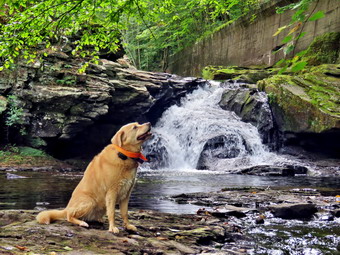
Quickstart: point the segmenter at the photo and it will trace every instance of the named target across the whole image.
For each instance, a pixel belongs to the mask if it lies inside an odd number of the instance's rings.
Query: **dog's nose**
[[[149,122],[145,123],[145,125],[151,126],[151,124],[152,123]]]

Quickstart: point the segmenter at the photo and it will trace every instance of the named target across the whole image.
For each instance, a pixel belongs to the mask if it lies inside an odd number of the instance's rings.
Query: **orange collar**
[[[137,153],[128,151],[114,144],[111,145],[118,151],[126,156],[130,158],[136,159],[140,159],[144,161],[148,161],[146,157],[141,153]]]

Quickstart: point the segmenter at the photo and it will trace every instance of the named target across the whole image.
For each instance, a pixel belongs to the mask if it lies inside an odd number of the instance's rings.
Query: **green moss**
[[[40,156],[46,156],[46,153],[43,151],[29,147],[18,147],[19,149],[19,154],[22,156],[29,156],[33,157]]]
[[[202,74],[203,78],[209,80],[226,80],[230,79],[235,80],[242,80],[248,83],[252,83],[254,84],[258,81],[268,77],[273,74],[277,73],[278,69],[266,69],[262,67],[255,67],[251,68],[232,66],[225,67],[221,66],[208,66],[203,69]]]
[[[44,152],[40,150],[35,149],[28,147],[21,147],[7,146],[4,148],[0,149],[0,167],[13,167],[26,168],[46,166],[52,166],[57,169],[70,167],[67,164],[57,160],[52,157]]]
[[[267,93],[276,118],[281,124],[284,131],[301,132],[321,132],[329,129],[338,127],[340,122],[340,93],[340,80],[337,76],[338,65],[324,65],[319,68],[314,68],[295,76],[283,75],[276,75],[258,82],[258,88]]]
[[[38,137],[32,137],[28,139],[28,143],[31,147],[36,148],[38,148],[45,147],[47,144],[42,138]]]
[[[272,92],[267,95],[268,97],[269,104],[273,104],[273,103],[277,102],[277,96],[273,93]]]
[[[304,57],[303,56],[303,61],[307,61],[309,65],[313,65],[313,66],[327,63],[332,64],[336,63],[339,55],[340,45],[339,43],[340,39],[340,32],[333,32],[329,33],[326,33],[320,36],[316,37],[308,48]]]

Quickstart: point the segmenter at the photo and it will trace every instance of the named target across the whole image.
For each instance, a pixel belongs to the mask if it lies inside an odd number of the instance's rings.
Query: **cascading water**
[[[238,169],[261,164],[267,164],[275,160],[276,155],[268,151],[266,147],[262,144],[260,136],[256,127],[248,123],[242,122],[238,116],[233,112],[221,109],[218,104],[221,99],[221,95],[226,88],[221,86],[219,82],[211,82],[196,90],[181,101],[180,106],[174,105],[164,112],[162,116],[153,129],[154,138],[149,141],[144,149],[145,154],[150,156],[152,162],[145,166],[154,169],[164,168],[177,169],[194,169],[198,168],[203,169],[218,170],[222,171]]]

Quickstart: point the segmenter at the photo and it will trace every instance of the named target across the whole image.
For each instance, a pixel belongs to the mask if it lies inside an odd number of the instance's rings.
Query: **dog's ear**
[[[124,131],[121,131],[117,132],[115,136],[111,139],[111,143],[118,145],[120,148],[123,144],[123,141]]]

